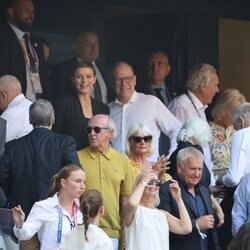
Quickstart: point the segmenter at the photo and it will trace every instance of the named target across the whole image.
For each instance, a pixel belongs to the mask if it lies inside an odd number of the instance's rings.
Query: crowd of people
[[[111,80],[107,76],[104,66],[97,63],[99,52],[98,35],[92,30],[81,31],[73,39],[74,57],[53,67],[50,75],[46,69],[45,42],[32,34],[34,7],[31,0],[11,0],[6,8],[6,23],[0,29],[0,206],[12,209],[14,222],[13,235],[20,240],[20,248],[24,250],[49,249],[78,250],[82,249],[111,250],[125,249],[130,250],[183,250],[207,250],[248,249],[249,243],[246,235],[250,233],[248,224],[250,211],[249,203],[250,191],[250,103],[246,102],[244,95],[236,89],[227,89],[219,93],[219,77],[215,67],[206,63],[196,64],[189,73],[185,91],[177,96],[165,82],[171,71],[170,60],[164,51],[155,51],[148,57],[147,80],[139,93],[136,87],[136,74],[132,66],[126,61],[116,62],[111,71]],[[10,249],[18,249],[16,242],[3,231],[1,236]],[[213,103],[210,122],[207,118],[206,111],[208,105]]]

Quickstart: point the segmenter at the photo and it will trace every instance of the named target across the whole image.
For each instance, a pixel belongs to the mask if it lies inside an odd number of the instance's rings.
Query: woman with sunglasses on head
[[[79,208],[83,215],[83,223],[77,226],[65,236],[62,246],[61,250],[113,250],[113,245],[111,240],[103,230],[99,226],[99,222],[104,213],[104,208],[103,199],[101,194],[98,190],[94,189],[90,189],[84,193],[81,199],[80,208]]]
[[[49,195],[49,198],[35,203],[30,212],[25,222],[24,223],[25,215],[20,205],[13,208],[13,218],[15,223],[14,232],[17,238],[22,241],[24,240],[28,240],[36,233],[38,233],[38,237],[41,245],[41,250],[52,250],[60,249],[61,243],[64,236],[78,224],[83,222],[82,214],[79,209],[79,199],[83,193],[85,188],[85,182],[86,180],[84,171],[80,167],[70,164],[61,169],[56,175],[54,175],[51,181],[51,187]]]
[[[156,206],[159,200],[159,185],[160,182],[157,178],[157,176],[152,170],[147,172],[143,172],[137,176],[132,191],[128,197],[123,209],[125,222],[125,228],[126,250],[145,250],[143,249],[152,250],[169,250],[169,231],[179,234],[189,234],[192,230],[191,221],[181,197],[180,189],[177,182],[174,179],[170,185],[172,195],[176,201],[179,209],[180,219],[179,219],[164,211],[156,209]]]
[[[168,162],[167,157],[163,155],[159,157],[156,163],[149,162],[146,158],[153,154],[154,148],[152,133],[148,127],[144,124],[140,123],[136,123],[131,125],[128,131],[126,142],[126,153],[131,161],[132,167],[132,171],[135,178],[143,169],[145,171],[153,169],[158,175],[158,178],[162,180],[166,180],[166,176],[165,172],[167,168]]]
[[[110,115],[109,107],[105,104],[91,97],[91,95],[95,86],[96,78],[96,74],[95,69],[91,63],[85,62],[78,62],[75,66],[71,79],[75,89],[75,93],[68,96],[59,99],[54,101],[55,115],[55,123],[52,129],[56,132],[73,136],[75,138],[77,145],[77,150],[83,149],[88,146],[88,138],[86,128],[87,128],[87,124],[90,118],[97,114],[105,114]]]

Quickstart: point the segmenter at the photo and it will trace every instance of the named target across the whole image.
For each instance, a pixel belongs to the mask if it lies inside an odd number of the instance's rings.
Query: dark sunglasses
[[[154,179],[150,180],[147,184],[147,185],[151,185],[160,186],[162,183],[162,181],[158,179]]]
[[[152,141],[152,136],[150,135],[148,136],[141,137],[139,136],[132,136],[131,139],[136,143],[140,143],[142,140],[147,143]]]
[[[92,131],[93,129],[96,134],[100,133],[102,129],[108,130],[110,128],[106,127],[100,127],[97,126],[93,127],[87,127],[87,132],[89,135]]]

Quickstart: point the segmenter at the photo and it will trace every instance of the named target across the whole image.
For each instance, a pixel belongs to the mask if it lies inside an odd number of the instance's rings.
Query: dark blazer
[[[182,198],[191,220],[192,221],[193,229],[191,233],[186,235],[178,235],[170,232],[170,249],[175,250],[183,250],[185,249],[200,250],[200,236],[195,226],[195,220],[200,217],[198,214],[196,209],[191,202],[188,197],[188,193],[184,183],[177,175],[173,178],[177,180],[181,189],[181,194]],[[160,204],[157,208],[162,209],[179,218],[180,218],[178,207],[176,202],[172,196],[170,192],[169,183],[171,182],[169,181],[160,186]],[[204,203],[207,214],[213,214],[213,210],[211,205],[210,190],[202,185],[200,184],[196,186],[196,190],[200,195]],[[207,236],[208,238],[208,250],[220,250],[217,233],[215,229],[210,229]]]
[[[51,177],[59,171],[65,164],[72,163],[80,165],[76,150],[76,145],[75,140],[71,137],[57,134],[46,128],[38,127],[40,128],[35,128],[27,135],[18,139],[6,143],[5,152],[0,164],[0,185],[4,190],[10,203],[10,207],[20,204],[27,216],[34,202],[47,197],[49,189]]]
[[[22,91],[25,96],[27,87],[25,59],[19,42],[14,32],[6,22],[0,29],[0,76],[8,74],[16,77],[21,83],[22,87]],[[50,88],[48,84],[48,80],[46,77],[46,68],[45,63],[43,46],[38,38],[37,38],[31,33],[30,38],[31,43],[37,54],[39,59],[39,74],[41,82],[43,93],[42,97],[46,99],[50,99],[51,93]]]
[[[78,62],[76,57],[75,57],[58,64],[53,67],[51,75],[50,84],[52,86],[53,98],[54,99],[67,96],[73,93],[74,93],[74,87],[71,78],[75,66],[77,62]],[[115,97],[113,89],[111,85],[111,83],[109,75],[107,71],[103,65],[96,64],[101,73],[106,85],[108,94],[108,101],[112,101]]]
[[[72,95],[58,99],[53,103],[55,112],[55,123],[52,129],[57,133],[69,135],[75,138],[77,145],[77,150],[81,150],[89,145],[88,139],[88,135],[86,130],[89,119],[84,116],[80,102],[76,93]],[[101,114],[105,114],[109,115],[110,111],[108,106],[106,104],[102,103],[95,99],[91,98],[92,109],[93,115]]]
[[[5,142],[6,140],[6,122],[7,124],[6,120],[0,117],[0,159],[2,155],[3,155]]]

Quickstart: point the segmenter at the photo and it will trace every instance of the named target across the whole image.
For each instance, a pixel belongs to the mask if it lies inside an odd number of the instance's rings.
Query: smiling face
[[[92,90],[96,80],[96,78],[92,69],[87,67],[78,67],[74,72],[72,79],[74,85],[76,89],[78,94],[90,94]]]
[[[144,190],[143,196],[147,197],[151,197],[156,198],[156,197],[159,193],[159,186],[157,185],[147,185]],[[157,175],[155,173],[153,179],[158,179]]]
[[[130,65],[129,65],[125,63],[122,63],[117,65],[113,72],[113,76],[114,88],[117,98],[120,102],[124,104],[128,103],[128,102],[132,96],[135,90],[136,81],[136,77]]]
[[[85,189],[86,176],[83,170],[79,169],[79,170],[72,171],[67,179],[61,179],[61,185],[62,187],[61,192],[63,192],[65,193],[72,198],[79,198],[83,193]]]

